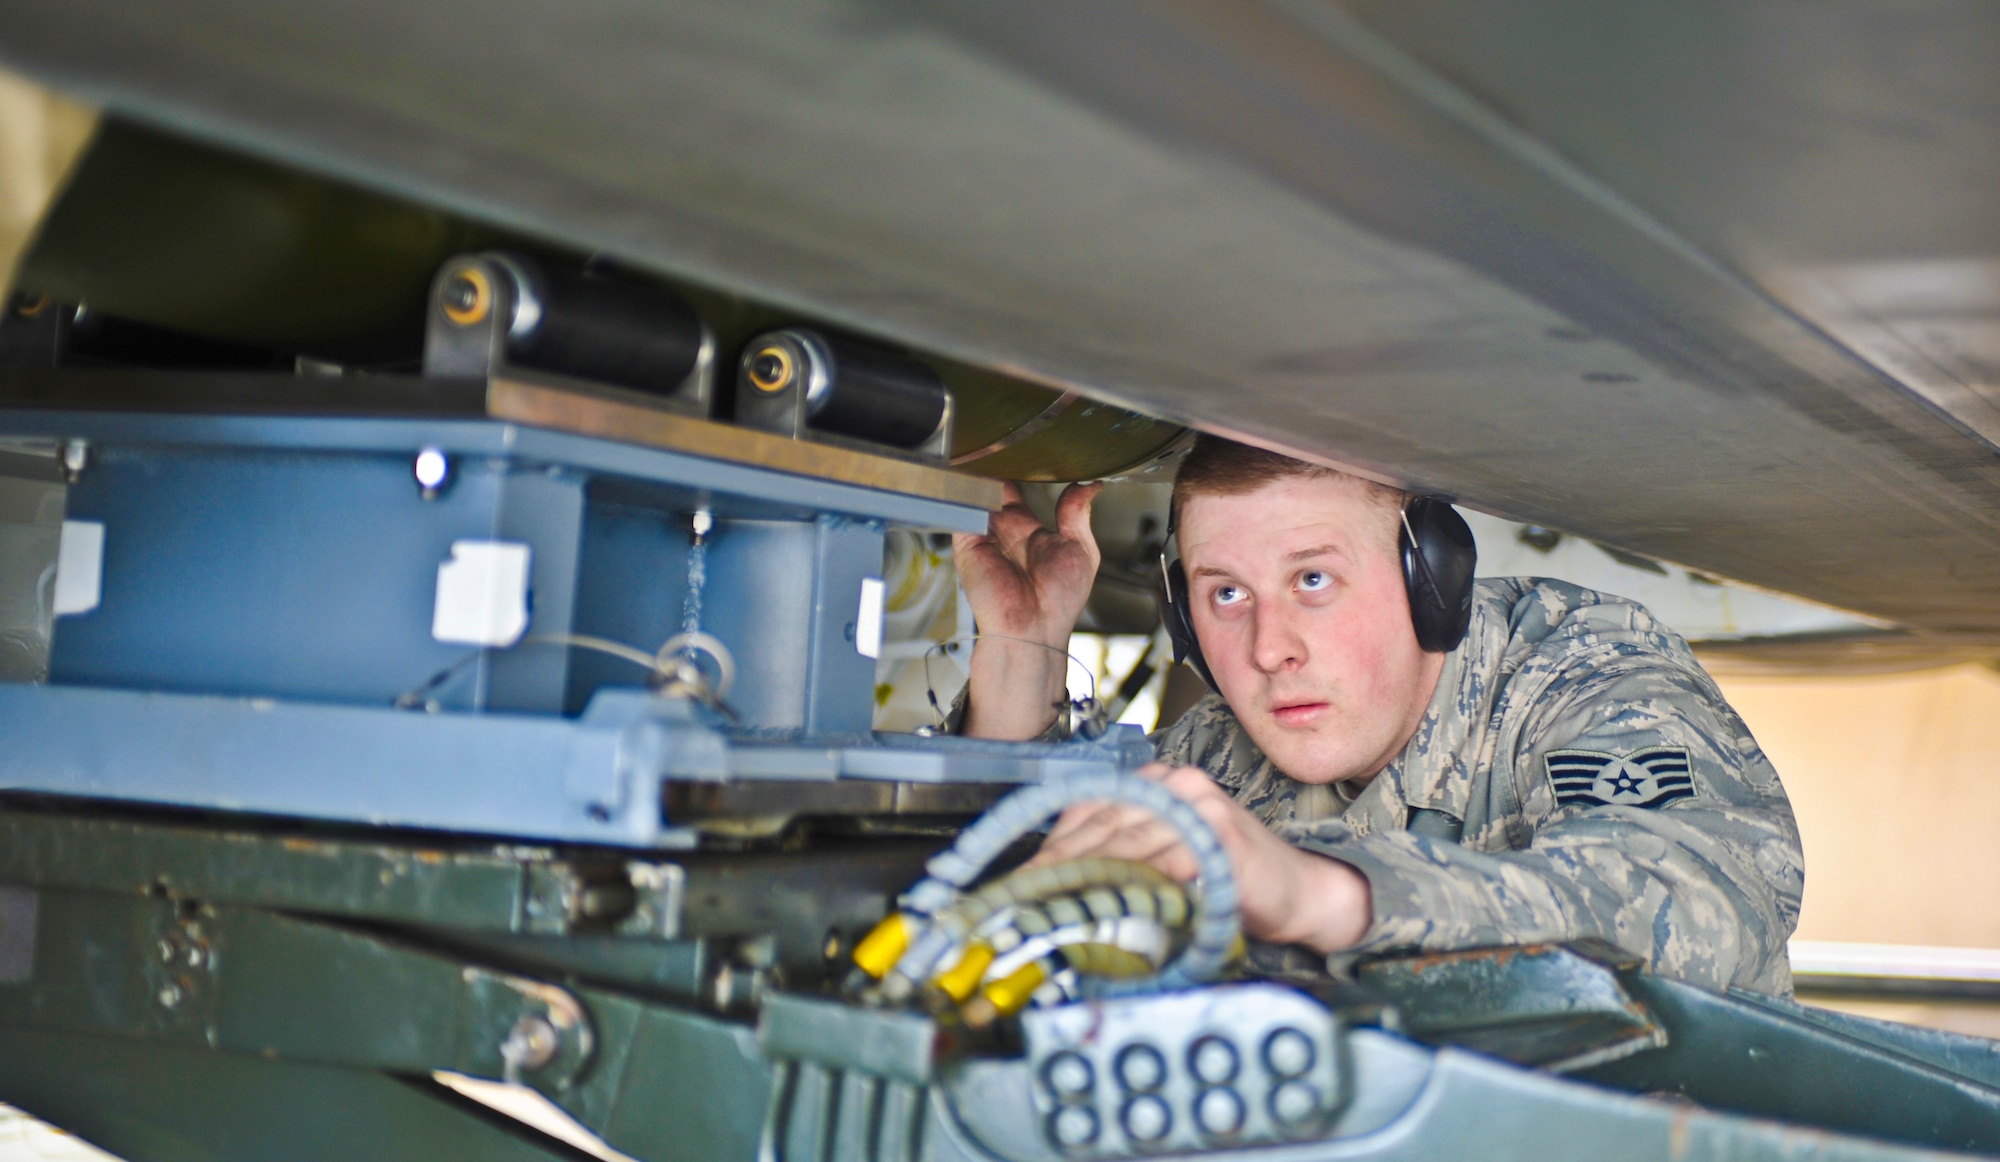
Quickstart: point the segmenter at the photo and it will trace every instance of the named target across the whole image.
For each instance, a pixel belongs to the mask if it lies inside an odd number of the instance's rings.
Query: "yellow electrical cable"
[[[991,946],[979,941],[968,943],[960,958],[952,967],[934,977],[934,983],[956,1003],[964,1003],[979,987],[986,971],[995,959],[995,953]]]
[[[879,981],[887,976],[912,942],[916,922],[914,918],[902,913],[895,913],[879,923],[854,949],[853,958],[855,964],[871,977]]]

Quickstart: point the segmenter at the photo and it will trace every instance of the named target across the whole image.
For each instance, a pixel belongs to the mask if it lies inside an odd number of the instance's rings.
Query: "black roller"
[[[779,391],[799,380],[806,423],[813,429],[898,448],[917,449],[936,434],[949,406],[949,393],[937,373],[928,366],[891,351],[802,328],[793,328],[760,337],[746,348],[745,369],[751,383],[765,391]]]
[[[508,361],[581,379],[665,395],[679,388],[698,365],[707,336],[701,320],[692,307],[669,289],[599,275],[550,268],[511,254],[497,262],[517,283],[516,306],[505,337]]]

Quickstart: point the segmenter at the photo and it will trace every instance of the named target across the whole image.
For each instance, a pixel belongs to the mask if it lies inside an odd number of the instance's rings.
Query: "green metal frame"
[[[774,1078],[745,1019],[691,1008],[740,1001],[741,989],[705,987],[773,967],[781,952],[771,935],[796,920],[783,903],[749,904],[742,897],[799,896],[812,870],[785,856],[716,866],[631,860],[618,853],[445,844],[0,810],[0,883],[33,893],[32,974],[0,985],[0,1095],[131,1159],[318,1157],[574,1157],[573,1152],[428,1083],[435,1070],[531,1085],[616,1147],[651,1159],[754,1155]],[[929,846],[891,843],[845,860],[849,883],[821,885],[816,908],[793,900],[790,909],[866,927],[888,906],[889,882],[906,883]],[[269,1146],[292,1133],[313,1138],[312,1154]],[[555,1034],[540,1060],[523,1033]],[[755,963],[739,963],[731,937],[741,935]],[[494,1146],[497,1123],[517,1145]]]
[[[292,1162],[569,1162],[588,1156],[521,1124],[491,1114],[430,1081],[380,1073],[219,1053],[197,1046],[152,1043],[126,1038],[0,1027],[0,1089],[11,1103],[124,1158],[149,1162],[234,1162],[251,1159],[283,1159]]]
[[[1052,1158],[1029,1117],[1027,1067],[1003,1053],[959,1057],[965,1032],[923,1016],[762,989],[790,967],[796,987],[837,963],[842,929],[878,917],[931,844],[886,841],[828,853],[634,860],[624,853],[461,845],[387,833],[348,835],[0,807],[0,1097],[135,1162],[287,1160],[579,1158],[574,1148],[469,1102],[429,1080],[438,1071],[527,1084],[620,1151],[648,1161],[758,1158],[874,1162],[892,1159]],[[1646,975],[1602,948],[1532,948],[1451,954],[1364,966],[1359,985],[1311,984],[1353,1029],[1355,1097],[1324,1140],[1283,1148],[1282,1159],[1391,1158],[1516,1146],[1549,1158],[1706,1156],[1783,1158],[1801,1139],[1774,1119],[1853,1134],[1810,1139],[1836,1156],[1872,1160],[1918,1156],[1910,1147],[2000,1152],[2000,1046],[1742,996],[1721,996]],[[1663,1091],[1702,1103],[1697,1112],[1634,1096]]]

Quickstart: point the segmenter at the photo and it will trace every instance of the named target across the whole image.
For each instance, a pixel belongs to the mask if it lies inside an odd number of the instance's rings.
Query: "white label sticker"
[[[88,613],[98,607],[101,597],[103,554],[105,527],[101,522],[64,520],[60,534],[53,611],[58,616]]]
[[[528,601],[531,547],[521,543],[465,540],[452,543],[451,558],[438,566],[432,635],[440,642],[497,647],[512,646],[526,630],[529,618]]]
[[[854,639],[858,654],[870,658],[879,658],[883,641],[885,618],[885,583],[881,577],[869,577],[862,580]]]

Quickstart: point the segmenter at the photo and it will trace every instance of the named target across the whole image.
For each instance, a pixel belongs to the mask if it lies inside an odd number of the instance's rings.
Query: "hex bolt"
[[[530,1013],[522,1016],[512,1028],[500,1047],[506,1081],[517,1084],[521,1070],[538,1070],[548,1065],[561,1049],[562,1035],[547,1015],[539,1013]]]
[[[162,985],[157,995],[157,999],[162,1006],[170,1010],[178,1007],[184,999],[184,992],[179,984],[171,981]]]

